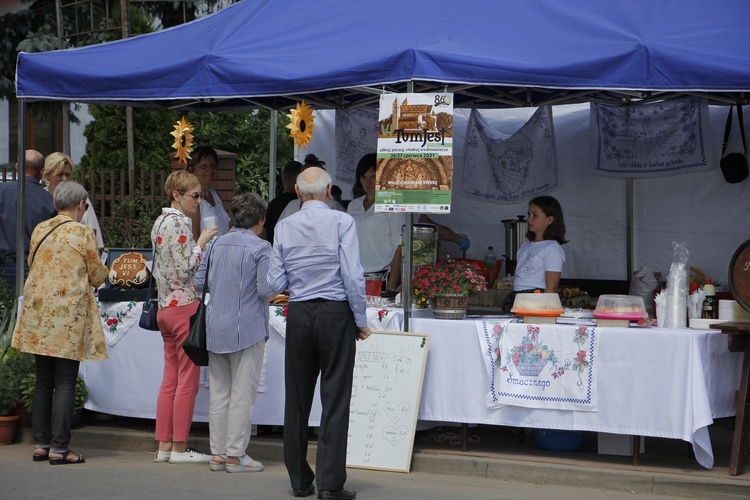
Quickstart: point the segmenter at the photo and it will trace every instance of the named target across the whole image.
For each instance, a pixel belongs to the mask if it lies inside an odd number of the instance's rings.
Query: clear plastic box
[[[555,317],[561,315],[564,311],[558,293],[520,293],[515,296],[513,306],[511,310],[512,313],[519,316],[535,316],[539,317],[548,316]]]
[[[634,295],[609,295],[605,294],[600,296],[597,302],[597,305],[593,313],[596,318],[607,319],[619,319],[636,321],[640,319],[648,317],[645,307],[643,297]]]

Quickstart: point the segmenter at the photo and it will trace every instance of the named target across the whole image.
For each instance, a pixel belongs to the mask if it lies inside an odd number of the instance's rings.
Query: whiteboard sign
[[[350,411],[347,454],[347,467],[353,467],[408,472],[410,464],[430,335],[405,332],[373,332],[367,340],[358,342],[356,354]]]

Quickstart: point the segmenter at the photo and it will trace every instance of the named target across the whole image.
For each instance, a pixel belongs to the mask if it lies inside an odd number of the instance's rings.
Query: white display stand
[[[378,332],[371,335],[366,341],[358,342],[356,355],[350,411],[347,456],[347,466],[352,467],[405,472],[409,472],[412,450],[429,343],[429,334],[390,332]]]

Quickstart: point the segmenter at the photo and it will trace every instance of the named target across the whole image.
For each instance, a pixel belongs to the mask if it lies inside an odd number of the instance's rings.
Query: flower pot
[[[20,399],[17,403],[16,411],[15,412],[19,417],[18,426],[24,428],[31,427],[31,417],[29,412],[26,408],[27,399]]]
[[[464,319],[468,305],[468,296],[464,294],[437,294],[432,297],[431,301],[433,309],[433,314],[436,319]]]
[[[12,444],[14,440],[17,426],[19,418],[18,415],[10,415],[8,416],[0,416],[0,445],[5,445]]]

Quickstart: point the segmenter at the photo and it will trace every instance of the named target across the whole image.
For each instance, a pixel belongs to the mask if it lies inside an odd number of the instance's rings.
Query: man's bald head
[[[311,199],[323,201],[327,201],[330,196],[331,178],[329,174],[323,169],[319,167],[309,167],[303,170],[297,178],[296,188],[298,196],[304,201]]]
[[[44,167],[44,156],[39,152],[35,150],[26,150],[25,155],[25,163],[26,175],[41,180]]]

